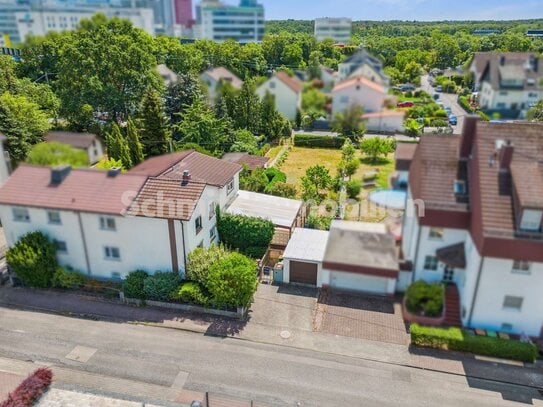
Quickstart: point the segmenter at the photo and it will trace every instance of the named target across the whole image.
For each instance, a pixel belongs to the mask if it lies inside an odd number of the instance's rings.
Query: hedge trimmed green
[[[265,219],[254,217],[249,217],[241,215],[219,214],[217,225],[218,232],[221,240],[226,246],[239,251],[254,258],[258,258],[265,253],[273,238],[275,232],[275,228],[272,222]]]
[[[517,360],[525,362],[534,362],[538,355],[538,349],[534,344],[512,340],[483,336],[471,335],[459,328],[446,328],[426,327],[416,324],[412,324],[410,328],[412,344],[417,346],[466,352],[487,356]]]
[[[200,285],[197,282],[189,281],[184,283],[175,291],[171,295],[171,299],[175,301],[181,301],[185,303],[197,305],[207,307],[210,303],[210,297]]]
[[[300,147],[328,148],[336,148],[338,149],[342,147],[346,139],[345,137],[339,136],[335,137],[327,136],[323,136],[308,134],[295,134],[294,137],[294,145]]]
[[[158,272],[144,279],[144,292],[147,299],[158,301],[166,301],[170,300],[172,293],[178,288],[180,280],[177,274],[169,272]]]
[[[141,270],[137,270],[128,274],[123,284],[123,290],[125,297],[130,298],[145,300],[146,296],[144,289],[144,283],[145,279],[149,277],[147,272]]]
[[[412,284],[407,288],[405,297],[407,309],[411,312],[422,315],[433,317],[441,315],[443,308],[444,292],[444,288],[442,284],[430,284],[421,279]]]

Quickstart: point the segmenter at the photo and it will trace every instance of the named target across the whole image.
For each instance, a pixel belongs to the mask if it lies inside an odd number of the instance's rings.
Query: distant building
[[[69,145],[74,148],[84,151],[87,155],[89,164],[95,164],[104,156],[104,152],[102,144],[100,140],[96,134],[88,133],[82,133],[59,131],[52,131],[47,133],[45,137],[46,142],[50,143],[55,142]]]
[[[276,109],[288,119],[291,120],[295,120],[297,113],[301,108],[303,86],[301,82],[295,77],[290,77],[286,72],[279,72],[257,88],[257,93],[261,99],[269,92],[274,97]]]
[[[387,88],[389,87],[390,79],[384,72],[383,63],[377,58],[368,53],[363,47],[359,51],[342,61],[338,66],[339,71],[338,80],[342,81],[350,77],[363,76]]]
[[[10,39],[12,44],[19,44],[24,39],[20,37],[17,23],[17,19],[15,13],[18,12],[26,11],[29,9],[29,5],[6,3],[0,3],[0,46],[4,47],[10,45],[5,42],[6,37]]]
[[[204,0],[196,7],[197,27],[195,27],[195,34],[196,38],[208,39],[220,42],[231,39],[243,44],[253,42],[258,42],[262,41],[264,34],[264,8],[254,0],[242,0],[239,7],[227,5],[219,1],[211,0]]]
[[[243,82],[240,78],[225,68],[223,67],[216,67],[208,70],[201,74],[200,78],[204,82],[207,87],[209,102],[214,103],[217,96],[217,92],[219,85],[227,83],[231,85],[234,89],[241,89]]]
[[[174,0],[175,14],[175,23],[189,28],[194,24],[193,16],[192,5],[192,0]]]
[[[533,29],[527,31],[526,36],[531,37],[543,37],[543,29]]]
[[[379,112],[383,109],[387,95],[385,88],[381,85],[363,76],[356,76],[336,84],[331,94],[333,99],[332,106],[332,115],[334,118],[337,113],[343,113],[352,107],[359,106],[363,107],[365,113],[374,113]]]
[[[319,18],[315,20],[315,25],[314,34],[318,42],[323,40],[331,37],[336,43],[349,43],[352,31],[352,20],[348,18]]]
[[[480,36],[485,35],[500,34],[501,32],[501,30],[497,29],[477,29],[472,32],[473,35],[477,35]]]

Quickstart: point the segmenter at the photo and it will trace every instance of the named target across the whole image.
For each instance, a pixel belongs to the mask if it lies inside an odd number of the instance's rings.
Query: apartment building
[[[321,42],[322,40],[332,38],[336,43],[349,44],[352,31],[352,20],[348,18],[319,18],[315,20],[314,34],[317,41]]]

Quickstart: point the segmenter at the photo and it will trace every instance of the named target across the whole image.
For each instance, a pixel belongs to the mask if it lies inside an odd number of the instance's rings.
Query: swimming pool
[[[401,210],[405,209],[406,191],[402,190],[388,189],[381,189],[374,191],[369,194],[369,200],[379,206],[384,207],[391,209]]]

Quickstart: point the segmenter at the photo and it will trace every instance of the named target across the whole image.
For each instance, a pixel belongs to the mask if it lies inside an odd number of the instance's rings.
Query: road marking
[[[65,358],[76,361],[84,363],[86,362],[96,353],[97,349],[81,346],[75,346],[73,350],[65,356]]]
[[[174,380],[171,386],[171,388],[181,390],[184,386],[188,378],[189,374],[188,372],[180,371],[179,373]]]

